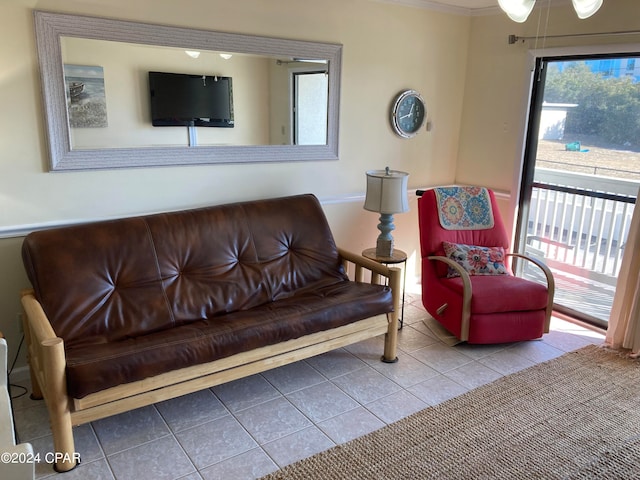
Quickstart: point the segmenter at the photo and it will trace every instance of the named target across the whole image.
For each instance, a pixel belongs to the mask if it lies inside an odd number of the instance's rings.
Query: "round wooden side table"
[[[384,265],[396,265],[401,264],[403,272],[402,295],[401,314],[399,320],[399,329],[403,329],[405,294],[406,274],[406,267],[407,255],[404,251],[394,248],[391,256],[380,256],[376,255],[376,248],[370,248],[363,250],[362,255],[366,258],[373,260]]]

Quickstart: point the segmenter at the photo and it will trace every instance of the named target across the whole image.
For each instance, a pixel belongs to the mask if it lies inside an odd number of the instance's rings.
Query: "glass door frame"
[[[515,246],[517,251],[524,252],[526,245],[527,229],[533,189],[535,168],[537,157],[538,135],[541,119],[542,106],[544,98],[544,91],[547,69],[542,67],[546,66],[548,62],[561,61],[576,61],[590,59],[634,57],[640,57],[640,44],[626,44],[624,45],[610,45],[560,48],[541,50],[530,50],[530,56],[532,68],[527,110],[527,119],[522,148],[523,155],[518,183],[517,214],[514,220]],[[600,327],[606,327],[606,322],[586,316],[582,318],[572,310],[555,304],[556,310]]]

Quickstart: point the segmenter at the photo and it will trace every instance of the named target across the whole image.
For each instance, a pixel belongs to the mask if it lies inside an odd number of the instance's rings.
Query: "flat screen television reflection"
[[[157,127],[178,126],[192,126],[234,128],[232,77],[199,75],[158,72],[149,72],[149,82],[152,125]]]

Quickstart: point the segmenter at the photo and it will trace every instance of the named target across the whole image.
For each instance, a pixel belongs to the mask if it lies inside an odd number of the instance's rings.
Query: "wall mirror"
[[[341,53],[342,45],[227,33],[39,11],[34,11],[35,28],[50,157],[50,171],[198,164],[333,160],[338,159],[338,137]],[[150,72],[173,73],[206,89],[225,84],[222,80],[231,79],[228,90],[211,95],[229,100],[232,118],[221,128],[222,122],[191,122],[159,126],[153,126]],[[199,120],[209,120],[210,113],[197,113]],[[174,100],[179,98],[178,93],[168,96]],[[179,100],[182,106],[190,101]]]

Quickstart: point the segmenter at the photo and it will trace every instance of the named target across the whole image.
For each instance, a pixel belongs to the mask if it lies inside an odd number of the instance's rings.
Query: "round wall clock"
[[[424,101],[420,94],[414,90],[405,90],[398,95],[393,104],[391,112],[391,121],[394,131],[403,138],[410,138],[416,135],[420,130],[424,124],[426,119],[426,106]]]

